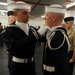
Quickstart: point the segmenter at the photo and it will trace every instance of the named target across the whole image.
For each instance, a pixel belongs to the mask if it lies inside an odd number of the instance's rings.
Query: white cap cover
[[[62,6],[58,4],[52,4],[54,5],[46,6],[45,7],[45,12],[52,12],[57,13],[61,13],[65,14],[66,10],[67,9]]]
[[[31,10],[31,5],[22,1],[19,1],[12,4],[13,11],[15,9],[27,9]]]

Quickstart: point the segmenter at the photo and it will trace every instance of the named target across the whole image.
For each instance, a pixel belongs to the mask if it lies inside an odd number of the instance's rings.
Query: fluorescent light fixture
[[[0,5],[9,5],[7,3],[1,2],[0,1]]]
[[[5,15],[4,12],[1,12],[2,15]]]
[[[45,15],[44,15],[40,17],[43,19],[44,17],[45,19]]]
[[[0,10],[0,12],[7,12],[7,10]]]
[[[44,14],[43,13],[40,17],[43,19],[44,19],[46,15]]]
[[[69,7],[75,6],[75,3],[69,3],[71,4],[67,4],[66,7],[67,8],[71,8]]]

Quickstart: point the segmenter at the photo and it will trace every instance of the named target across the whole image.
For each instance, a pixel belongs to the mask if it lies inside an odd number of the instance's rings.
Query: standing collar
[[[63,27],[61,26],[55,26],[51,28],[51,30],[55,30],[56,28]]]
[[[24,25],[28,23],[24,23],[16,21],[16,23],[15,24],[21,27],[21,25]]]
[[[29,34],[29,28],[30,28],[28,24],[29,23],[23,23],[16,21],[16,23],[15,24],[19,26],[28,36]]]

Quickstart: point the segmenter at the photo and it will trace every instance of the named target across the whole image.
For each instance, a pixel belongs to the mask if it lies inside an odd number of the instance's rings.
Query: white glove
[[[40,27],[40,29],[38,30],[38,34],[41,36],[43,36],[47,30],[50,30],[49,26],[44,26]]]

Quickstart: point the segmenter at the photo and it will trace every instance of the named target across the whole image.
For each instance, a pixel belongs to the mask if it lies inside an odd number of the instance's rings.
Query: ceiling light
[[[44,15],[40,17],[43,19],[44,17],[45,19],[45,15]]]
[[[4,12],[1,12],[2,15],[5,15]]]
[[[69,3],[71,4],[67,4],[66,7],[67,8],[71,8],[69,7],[75,6],[75,3]]]
[[[0,12],[7,12],[7,10],[0,10]]]
[[[0,5],[9,5],[7,3],[1,2],[0,1]]]

